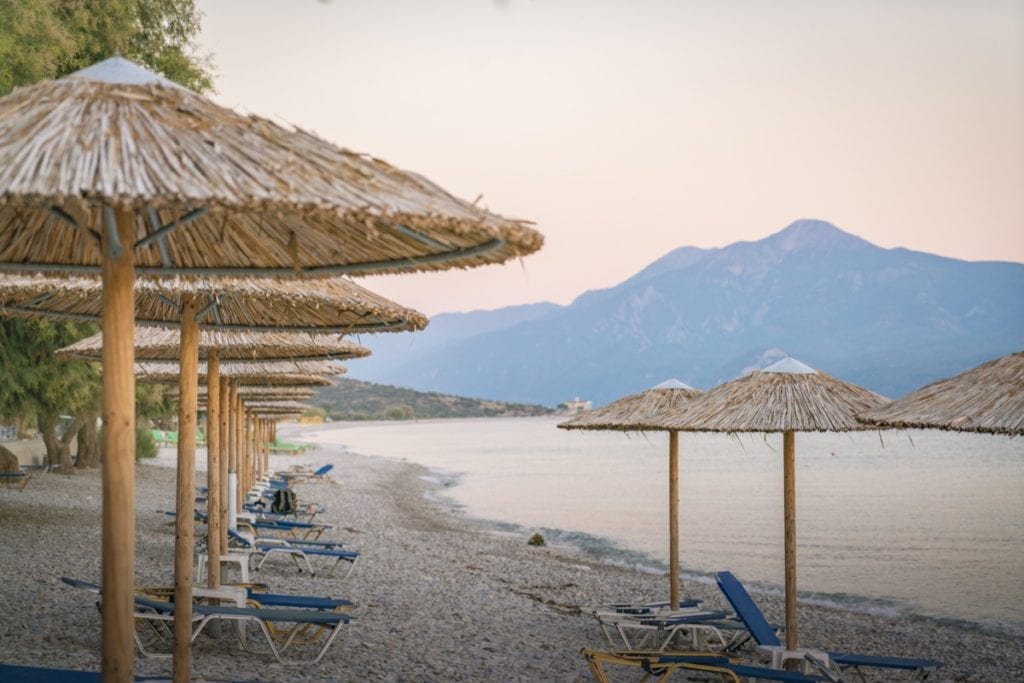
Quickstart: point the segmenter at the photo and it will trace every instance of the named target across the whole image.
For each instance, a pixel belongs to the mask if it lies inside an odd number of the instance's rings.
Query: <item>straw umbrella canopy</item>
[[[420,329],[427,318],[341,278],[326,279],[311,288],[298,283],[248,278],[169,278],[161,280],[138,280],[135,285],[139,321],[154,324],[180,324],[181,331],[141,328],[135,329],[136,344],[143,343],[143,357],[181,358],[181,365],[152,367],[152,373],[165,373],[165,380],[180,385],[177,494],[178,506],[191,506],[195,475],[196,392],[199,355],[209,357],[209,364],[201,369],[206,380],[219,383],[219,348],[239,336],[238,332],[213,332],[203,345],[197,328],[200,322],[230,329],[260,327],[264,329],[290,324],[299,329],[319,329],[368,332]],[[22,315],[41,314],[91,319],[100,315],[101,284],[98,279],[83,276],[64,280],[53,277],[8,275],[0,278],[0,303],[9,314]],[[265,358],[288,357],[292,353],[323,356],[357,357],[369,354],[366,349],[342,340],[325,338],[318,346],[311,335],[297,332],[275,336],[272,345],[259,342],[269,333],[248,333],[236,347],[226,347],[226,355],[244,358],[257,354]],[[304,377],[309,374],[333,375],[341,372],[337,366],[325,362],[299,361],[276,367],[243,364],[226,374],[230,377],[238,372],[248,375],[247,381],[272,382],[303,381],[309,384],[329,384],[323,379]],[[210,434],[208,476],[215,515],[211,514],[209,553],[216,559],[223,537],[221,511],[230,518],[229,509],[221,504],[219,475],[226,467],[218,462],[220,450],[219,415]],[[175,579],[177,600],[184,605],[191,605],[192,579],[192,516],[181,514],[176,521]],[[93,357],[105,347],[103,333],[66,351],[81,357]],[[188,607],[175,624],[177,642],[188,644]],[[178,651],[176,668],[187,669],[187,655]],[[236,474],[233,468],[224,474],[230,482]],[[211,588],[220,583],[211,571]],[[300,377],[281,377],[281,371]]]
[[[316,387],[333,385],[328,376],[343,374],[347,370],[343,367],[324,363],[324,367],[318,367],[320,363],[313,361],[305,361],[300,364],[285,361],[266,363],[254,363],[236,362],[221,364],[220,376],[233,380],[240,386],[263,386]],[[147,362],[135,364],[136,370],[139,381],[161,384],[178,384],[181,373],[179,364],[170,362]],[[199,385],[208,384],[206,365],[200,362],[198,376]]]
[[[0,101],[0,263],[26,270],[101,270],[100,240],[118,211],[128,211],[131,231],[117,247],[134,253],[137,272],[171,274],[292,274],[299,268],[308,274],[371,273],[425,270],[503,262],[538,250],[543,238],[522,221],[506,219],[457,198],[421,176],[397,169],[375,158],[339,148],[306,131],[287,129],[266,119],[238,114],[121,58],[111,58],[63,78],[16,89]]]
[[[192,300],[196,309],[194,320],[205,328],[223,332],[349,333],[417,330],[426,327],[427,317],[417,311],[404,307],[345,278],[327,278],[314,282],[245,278],[174,278],[139,279],[134,286],[135,322],[140,325],[181,326],[184,305]],[[52,318],[82,321],[101,320],[103,283],[92,277],[72,277],[0,275],[0,314],[21,317],[45,315]],[[151,339],[147,337],[136,341],[136,346]]]
[[[240,332],[216,332],[203,341],[198,330],[200,324],[219,326],[220,330],[284,328],[352,332],[381,332],[419,329],[426,325],[426,317],[341,278],[326,279],[312,287],[295,282],[236,278],[224,279],[169,279],[136,281],[135,290],[136,321],[151,324],[180,325],[180,331],[146,329],[136,336],[136,353],[144,357],[180,358],[180,366],[169,381],[179,383],[179,427],[176,498],[180,506],[191,506],[195,479],[198,357],[207,356],[215,379],[209,380],[219,394],[219,368],[221,347],[227,357],[287,357],[294,351],[309,357],[318,350],[318,356],[360,357],[371,351],[346,341],[327,339],[318,345],[309,334],[280,335],[269,341],[260,333],[251,333],[236,346],[228,345]],[[83,275],[68,281],[46,276],[0,275],[0,303],[8,313],[91,319],[100,315],[101,282]],[[176,641],[183,649],[188,643],[188,613],[193,582],[191,559],[191,516],[183,514],[176,517],[175,590],[184,607],[175,620]],[[209,553],[212,567],[226,538],[220,514],[220,424],[220,399],[214,408],[207,454],[211,512]],[[66,352],[92,358],[104,350],[104,335],[99,334],[69,348]],[[301,367],[293,364],[284,369],[293,374],[338,374],[335,365]],[[219,579],[212,570],[209,575],[210,589],[219,586]],[[186,653],[178,653],[179,668],[185,668]],[[230,481],[237,474],[232,468],[223,475]],[[279,376],[264,381],[283,381]]]
[[[887,399],[866,389],[841,381],[788,357],[761,371],[756,371],[713,388],[684,407],[649,422],[648,426],[695,432],[779,432],[783,433],[786,623],[786,648],[797,648],[796,601],[795,441],[795,431],[827,432],[860,430],[865,427],[855,419],[857,414],[885,403]]]
[[[237,390],[243,400],[256,401],[268,398],[276,399],[301,400],[311,398],[316,395],[316,390],[309,387],[281,385],[264,386],[242,385]],[[198,386],[198,401],[201,405],[207,402],[208,396],[207,385]],[[167,393],[172,397],[176,397],[178,393],[174,388]]]
[[[955,377],[939,380],[886,405],[866,411],[859,416],[865,423],[883,427],[902,428],[935,429],[1016,436],[1024,434],[1024,350],[986,362]]]
[[[285,276],[414,271],[502,262],[538,250],[543,238],[522,222],[503,218],[457,199],[418,175],[405,173],[372,158],[341,150],[310,134],[226,109],[126,60],[115,57],[60,79],[17,89],[0,100],[0,270],[66,273],[83,270],[103,275],[103,326],[107,336],[102,412],[104,421],[103,584],[102,671],[106,680],[128,681],[133,673],[134,465],[133,353],[129,338],[135,320],[131,286],[136,273],[259,275]],[[190,652],[179,642],[174,675],[180,683],[190,678]]]
[[[262,415],[300,414],[311,408],[311,405],[295,401],[276,401],[274,402],[265,402],[247,403],[255,414]]]
[[[199,341],[200,358],[206,357],[215,350],[220,362],[241,361],[303,361],[346,360],[370,356],[370,350],[345,339],[324,335],[260,332],[255,333],[223,332],[216,330],[201,330]],[[172,329],[140,326],[135,328],[135,341],[136,361],[167,361],[180,359],[180,334]],[[100,360],[103,341],[102,333],[98,333],[56,351],[56,357],[84,360]]]
[[[669,379],[645,391],[630,395],[597,409],[586,412],[557,426],[564,429],[577,430],[646,431],[640,426],[656,420],[659,415],[684,406],[698,396],[701,392],[676,379]],[[670,604],[674,608],[679,605],[680,597],[679,567],[680,563],[679,543],[678,432],[669,429],[669,549]]]

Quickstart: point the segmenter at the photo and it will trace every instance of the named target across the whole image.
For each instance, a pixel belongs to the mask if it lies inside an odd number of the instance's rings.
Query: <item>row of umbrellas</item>
[[[760,371],[756,371],[702,393],[674,379],[646,391],[628,396],[557,426],[567,429],[669,432],[670,604],[679,605],[678,432],[781,432],[783,436],[786,630],[786,648],[797,648],[796,593],[795,431],[833,432],[880,428],[927,428],[1009,435],[1024,435],[1024,351],[992,360],[957,376],[935,382],[894,402],[870,391],[822,373],[790,357]]]
[[[539,250],[544,239],[527,222],[505,218],[457,198],[421,176],[397,169],[375,158],[336,147],[310,133],[226,109],[122,58],[112,58],[60,79],[20,88],[0,99],[0,271],[13,272],[11,289],[0,289],[0,313],[101,320],[103,385],[102,675],[105,681],[129,681],[133,674],[135,386],[135,322],[178,325],[179,425],[177,501],[179,513],[192,509],[200,347],[205,349],[210,415],[209,452],[213,456],[227,436],[224,409],[237,402],[237,381],[220,382],[220,342],[202,346],[199,328],[347,333],[422,328],[425,317],[380,300],[346,280],[323,281],[326,276],[423,271],[501,263]],[[174,681],[191,678],[191,514],[179,514],[175,572],[176,603]],[[286,281],[317,276],[315,286]],[[337,288],[352,298],[339,304]],[[255,278],[276,278],[272,286]],[[233,286],[215,278],[232,277]]]

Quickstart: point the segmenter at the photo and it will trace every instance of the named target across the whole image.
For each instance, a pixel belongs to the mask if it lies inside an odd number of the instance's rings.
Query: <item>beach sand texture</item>
[[[590,680],[579,648],[606,646],[595,621],[577,613],[577,606],[616,601],[662,599],[667,585],[664,577],[596,563],[568,548],[530,547],[524,537],[493,533],[424,496],[431,487],[419,466],[324,447],[302,456],[272,456],[271,467],[335,463],[331,481],[297,484],[298,501],[326,503],[329,511],[318,519],[335,525],[332,537],[345,539],[362,554],[350,578],[305,576],[283,558],[270,559],[255,579],[269,584],[273,591],[348,598],[355,602],[354,621],[343,630],[319,665],[300,667],[277,664],[270,655],[244,654],[233,637],[202,635],[195,644],[193,676],[216,679],[274,681],[563,681]],[[94,470],[71,475],[37,474],[23,491],[0,489],[0,663],[99,670],[100,618],[92,595],[61,584],[61,575],[96,581],[100,574],[100,475]],[[945,662],[945,668],[930,681],[1024,681],[1024,644],[936,621],[887,618],[804,604],[799,613],[802,643],[816,647],[932,658]],[[174,497],[173,452],[163,448],[158,459],[137,466],[137,584],[173,584],[173,528],[159,511],[172,508]],[[725,607],[714,585],[684,582],[683,593]],[[137,674],[170,675],[170,661],[137,657]],[[770,619],[781,619],[781,601],[770,596],[754,595]],[[623,671],[620,680],[637,680],[637,670]],[[870,680],[894,680],[888,673]]]

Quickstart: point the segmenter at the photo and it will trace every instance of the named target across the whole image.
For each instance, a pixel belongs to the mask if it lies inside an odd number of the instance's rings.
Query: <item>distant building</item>
[[[588,400],[581,400],[578,396],[574,400],[568,401],[563,404],[565,410],[570,413],[576,414],[591,410],[592,406],[592,402]]]

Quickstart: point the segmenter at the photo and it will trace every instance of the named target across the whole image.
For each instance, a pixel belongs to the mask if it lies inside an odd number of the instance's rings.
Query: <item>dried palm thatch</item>
[[[862,412],[860,417],[871,425],[901,428],[923,428],[1010,435],[1024,435],[1024,351],[1010,354],[987,362],[954,377],[937,381],[887,405]]]
[[[687,405],[651,422],[647,427],[683,431],[724,432],[783,432],[783,479],[786,648],[792,650],[798,647],[796,609],[796,554],[795,431],[851,431],[865,428],[855,418],[856,414],[884,403],[888,400],[874,393],[819,372],[790,357],[765,369],[723,384],[694,399]]]
[[[245,404],[246,409],[252,412],[267,414],[275,412],[283,412],[295,410],[304,411],[314,407],[308,404],[292,400],[279,400],[273,401],[267,400],[265,401],[246,401]]]
[[[298,402],[293,405],[262,405],[252,406],[248,411],[252,414],[258,417],[271,418],[279,418],[296,417],[302,415],[312,407]]]
[[[641,431],[643,425],[655,422],[664,412],[680,408],[700,394],[701,392],[676,379],[670,379],[642,392],[625,397],[596,410],[592,410],[557,426],[566,429]],[[678,478],[678,435],[674,432],[669,433],[669,490],[670,546],[669,553],[670,605],[678,605],[680,596],[679,571],[680,563],[679,559],[678,506],[679,497]]]
[[[588,411],[566,422],[559,424],[558,428],[569,429],[639,431],[643,425],[649,425],[656,422],[665,412],[681,409],[702,392],[676,380],[668,380],[648,390],[627,396],[600,408]]]
[[[303,386],[290,386],[284,385],[262,386],[243,385],[238,388],[238,393],[241,398],[248,401],[265,399],[280,400],[301,400],[311,398],[316,395],[316,390],[312,388]],[[198,391],[198,399],[200,404],[206,403],[207,395],[207,386],[199,386]],[[165,391],[165,395],[175,398],[179,395],[177,389],[172,387]]]
[[[768,368],[720,385],[677,409],[669,411],[657,419],[647,420],[642,426],[647,429],[666,429],[682,431],[719,432],[852,431],[866,428],[855,418],[857,414],[885,403],[889,400],[868,390],[813,370],[796,372]]]
[[[260,363],[235,361],[220,364],[220,376],[235,380],[239,385],[288,386],[331,386],[332,382],[326,377],[342,374],[347,370],[343,367],[327,361],[281,361]],[[136,376],[140,382],[178,384],[180,376],[180,369],[177,363],[169,362],[145,362],[135,364]],[[199,384],[205,384],[207,379],[205,363],[199,363]]]
[[[110,209],[131,210],[134,224],[136,261],[139,273],[228,274],[363,274],[479,266],[523,256],[541,248],[543,238],[523,221],[507,219],[459,199],[419,175],[399,170],[370,156],[341,149],[306,131],[288,129],[260,117],[239,115],[121,58],[113,58],[61,79],[19,88],[0,100],[0,267],[25,271],[77,267],[99,272],[99,235],[112,218]]]
[[[199,343],[200,357],[205,358],[211,350],[216,350],[221,361],[241,360],[254,361],[283,360],[315,360],[324,359],[345,360],[370,356],[370,350],[347,340],[336,337],[303,333],[284,333],[262,332],[250,333],[201,330]],[[177,331],[158,327],[135,327],[135,358],[140,361],[153,360],[176,360],[180,358],[180,336]],[[55,351],[55,355],[60,358],[87,360],[99,360],[102,353],[102,332]]]
[[[322,333],[348,333],[419,330],[427,326],[426,316],[391,301],[344,278],[321,279],[315,282],[253,278],[171,278],[139,279],[135,284],[136,323],[144,325],[179,326],[184,296],[196,296],[200,303],[198,321],[203,328],[225,331],[256,331]],[[0,274],[0,315],[23,317],[44,317],[82,321],[100,320],[102,283],[94,277],[63,277]]]
[[[248,373],[241,372],[230,377],[241,386],[251,385],[256,386],[294,386],[317,387],[332,386],[334,382],[322,375],[293,373],[271,374],[265,374],[256,372]],[[176,373],[152,372],[137,374],[137,381],[155,384],[177,384],[180,376]],[[205,375],[200,375],[199,382],[204,385],[206,381]]]

